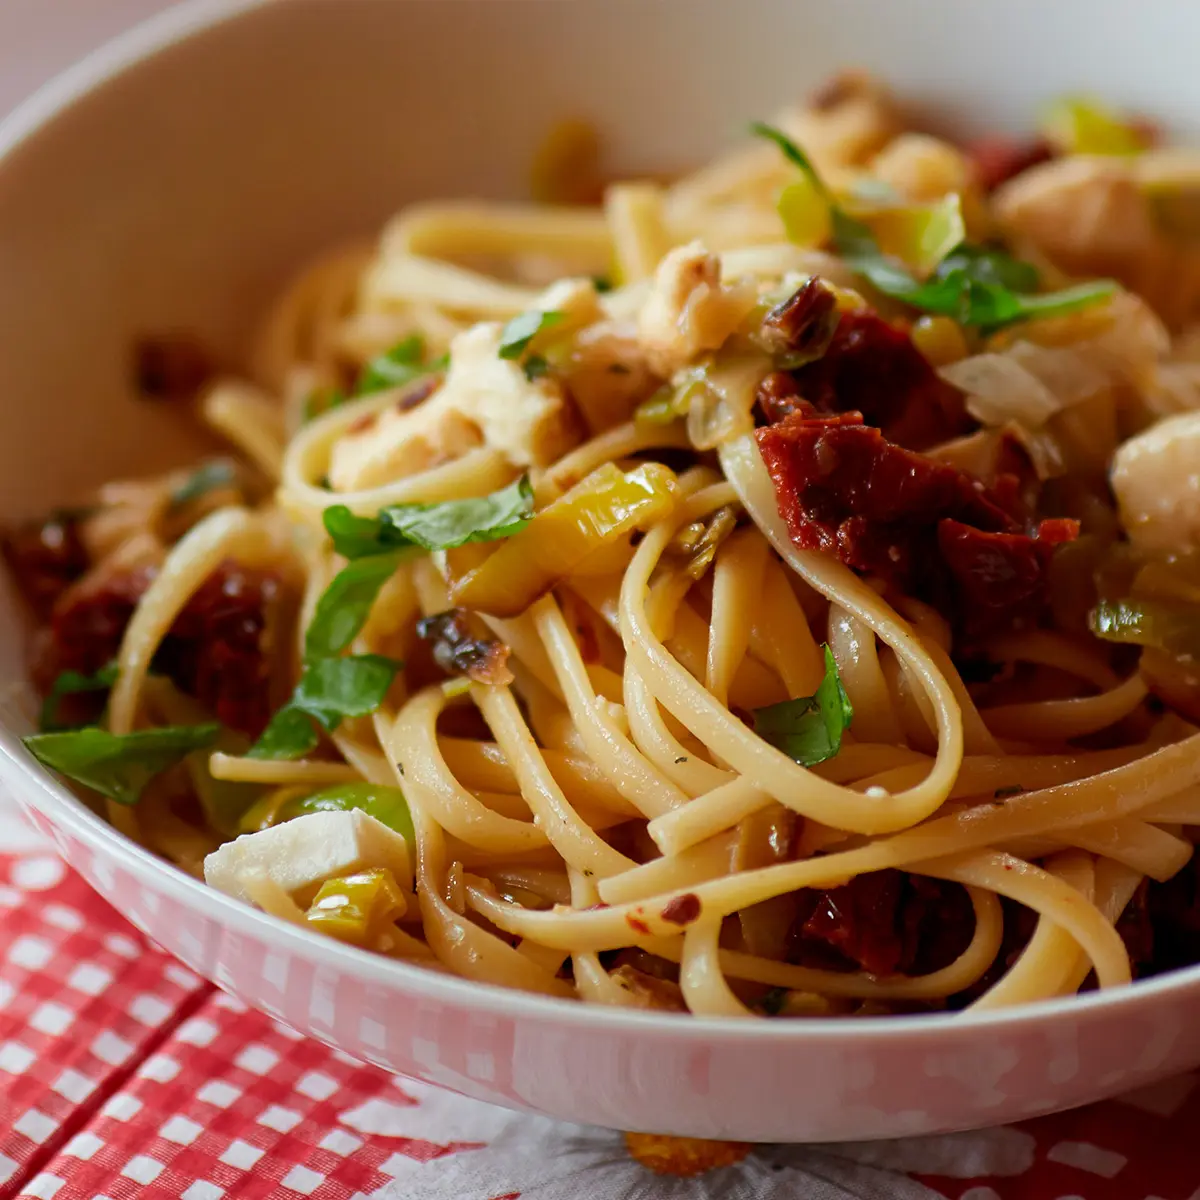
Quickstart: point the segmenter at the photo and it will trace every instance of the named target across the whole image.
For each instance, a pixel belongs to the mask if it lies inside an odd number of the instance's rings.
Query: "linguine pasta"
[[[1185,962],[1193,829],[1200,821],[1200,694],[1193,480],[1200,461],[1192,323],[1199,294],[1186,225],[1190,159],[1089,101],[1064,102],[1048,117],[1043,141],[958,147],[909,128],[892,99],[870,81],[846,75],[742,148],[678,180],[611,184],[598,207],[426,203],[399,213],[377,243],[321,257],[289,286],[267,319],[244,377],[208,380],[196,410],[237,454],[159,479],[110,485],[84,507],[10,536],[7,555],[43,622],[35,678],[47,699],[33,753],[74,780],[123,832],[282,920],[435,970],[568,999],[714,1015],[810,1017],[1010,1005],[1101,986]],[[585,128],[553,141],[574,164]],[[555,199],[553,162],[542,156],[539,187]]]

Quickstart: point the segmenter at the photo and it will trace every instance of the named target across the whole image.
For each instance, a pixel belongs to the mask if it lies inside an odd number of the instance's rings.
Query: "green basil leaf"
[[[174,508],[181,507],[211,491],[234,486],[238,479],[236,466],[230,459],[215,459],[202,465],[194,472],[171,494],[169,504]]]
[[[598,294],[607,294],[614,290],[614,284],[612,278],[606,275],[597,275],[592,277],[593,286]]]
[[[351,560],[410,546],[431,550],[454,548],[470,542],[487,542],[508,536],[524,527],[533,516],[534,496],[528,477],[523,477],[489,496],[429,504],[409,504],[388,506],[374,519],[357,517],[344,506],[334,506],[324,511],[324,522],[338,552]]]
[[[336,655],[346,648],[360,632],[383,585],[394,573],[400,563],[412,551],[402,549],[356,559],[337,574],[319,599],[305,636],[305,656],[310,659]]]
[[[523,476],[508,486],[486,496],[424,505],[396,505],[382,510],[381,517],[390,531],[389,538],[402,538],[427,550],[451,549],[469,543],[494,541],[512,535],[529,523],[534,513],[534,492],[527,476]]]
[[[824,197],[829,198],[830,192],[809,158],[796,143],[780,130],[761,121],[754,121],[750,127],[752,133],[775,143],[786,159],[803,172]]]
[[[337,553],[350,560],[381,553],[393,548],[383,541],[383,525],[379,518],[362,517],[355,514],[345,505],[333,505],[323,510],[323,522]]]
[[[316,659],[307,663],[303,675],[290,700],[272,719],[266,730],[248,753],[255,758],[292,759],[307,753],[317,745],[319,737],[314,721],[327,732],[333,732],[345,717],[365,716],[376,710],[382,702],[401,664],[377,654]]]
[[[824,646],[825,676],[813,695],[757,709],[754,713],[754,729],[762,738],[778,748],[802,766],[813,766],[835,756],[840,750],[843,734],[853,719],[853,710],[842,684],[832,652]]]
[[[424,365],[425,349],[424,339],[417,333],[407,337],[387,351],[370,360],[363,369],[355,388],[355,395],[360,396],[379,391],[400,387],[427,373],[432,368]]]
[[[308,795],[288,801],[278,812],[277,819],[283,821],[314,812],[361,810],[404,836],[412,848],[416,842],[411,814],[403,793],[399,788],[379,785],[368,782],[355,782],[336,785]]]
[[[1018,292],[1035,292],[1040,285],[1040,274],[1034,265],[1014,258],[1001,248],[993,246],[978,246],[964,242],[943,259],[938,269],[938,274],[945,275],[960,268],[966,270],[972,279],[981,283],[993,284]]]
[[[288,704],[275,713],[265,730],[247,753],[251,758],[290,760],[302,757],[316,748],[320,740],[318,732],[311,718],[301,709],[293,708]]]
[[[530,355],[523,360],[522,367],[527,381],[533,382],[545,376],[551,369],[546,358],[540,355]]]
[[[834,248],[852,269],[866,278],[879,292],[925,312],[952,317],[961,324],[989,332],[1018,321],[1073,312],[1109,297],[1117,287],[1111,280],[1096,280],[1048,294],[1036,294],[1040,281],[1036,268],[994,247],[975,246],[964,242],[950,251],[927,280],[920,280],[882,252],[869,226],[848,214],[837,204],[806,154],[781,131],[758,121],[751,126],[753,132],[777,144],[786,159],[801,170],[830,204]]]
[[[110,691],[118,676],[117,663],[111,662],[92,675],[85,674],[71,670],[64,671],[57,676],[43,702],[39,716],[39,728],[43,733],[64,731],[78,727],[61,723],[58,716],[59,703],[66,696]]]
[[[564,314],[556,311],[544,311],[533,310],[519,315],[508,322],[502,330],[499,351],[500,358],[508,360],[519,359],[528,348],[533,339],[541,332],[561,322],[564,318]]]
[[[122,804],[135,805],[147,784],[162,771],[174,765],[191,752],[211,746],[220,734],[220,725],[213,723],[204,725],[166,727],[117,735],[93,726],[74,731],[46,733],[24,738],[25,745],[41,763]]]

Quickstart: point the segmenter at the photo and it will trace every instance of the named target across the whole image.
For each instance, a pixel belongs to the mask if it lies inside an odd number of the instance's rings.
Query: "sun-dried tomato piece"
[[[1054,156],[1054,149],[1047,140],[1039,138],[1021,140],[1002,134],[985,136],[972,141],[966,148],[968,157],[972,160],[978,182],[985,191],[990,192],[1029,168],[1051,160]]]
[[[909,593],[932,602],[968,638],[1036,621],[1045,605],[1049,562],[1055,545],[1076,535],[1079,526],[1063,519],[1043,523],[1034,537],[1021,532],[1013,517],[981,483],[957,468],[890,443],[879,430],[863,424],[859,413],[822,418],[802,409],[776,425],[756,431],[759,447],[774,484],[779,509],[797,546],[830,553],[855,570],[878,575]]]
[[[1043,521],[1035,538],[1021,533],[987,532],[948,518],[938,524],[938,548],[955,587],[953,600],[961,629],[970,638],[1016,626],[1034,625],[1044,608],[1049,565],[1056,545],[1077,535],[1079,523],[1067,521]],[[1041,537],[1042,525],[1050,528],[1050,536]],[[1064,535],[1064,526],[1074,527]]]
[[[857,876],[844,886],[802,892],[800,912],[792,930],[789,960],[808,964],[865,970],[873,975],[922,974],[945,967],[962,953],[973,936],[974,916],[968,896],[959,885],[889,869]]]
[[[140,598],[156,574],[155,566],[147,566],[85,577],[61,596],[52,613],[47,634],[31,667],[33,682],[39,690],[46,692],[60,672],[70,670],[92,675],[116,657],[126,628]]]
[[[962,392],[941,378],[904,331],[890,324],[868,308],[843,312],[824,354],[816,360],[791,372],[798,395],[824,413],[860,412],[867,424],[880,427],[888,440],[910,449],[921,450],[969,431],[975,425],[965,408]]]
[[[38,616],[46,618],[61,595],[89,569],[89,558],[78,532],[78,517],[69,513],[53,513],[44,520],[25,523],[4,534],[0,547],[19,590]]]
[[[262,731],[272,714],[272,621],[277,617],[283,597],[283,585],[277,574],[245,568],[227,559],[205,581],[178,616],[155,657],[155,667],[170,677],[181,690],[202,702],[222,724],[254,736]]]

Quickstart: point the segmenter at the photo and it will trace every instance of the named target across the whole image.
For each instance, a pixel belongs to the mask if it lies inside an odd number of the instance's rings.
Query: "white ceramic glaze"
[[[0,512],[6,518],[51,503],[87,484],[184,455],[186,435],[172,414],[137,403],[126,389],[129,345],[140,331],[184,326],[236,355],[254,314],[286,270],[335,237],[372,228],[401,203],[420,196],[518,193],[531,150],[552,119],[573,113],[592,117],[611,139],[615,160],[631,168],[692,163],[840,63],[856,62],[880,71],[915,99],[969,125],[1017,123],[1049,92],[1090,87],[1198,132],[1200,81],[1191,61],[1200,8],[1145,0],[1129,22],[1127,0],[838,1],[717,0],[229,0],[182,6],[113,44],[36,96],[0,128]],[[213,893],[124,840],[28,759],[16,717],[0,735],[0,779],[101,894],[184,962],[256,1006],[355,1055],[476,1097],[586,1123],[711,1137],[782,1141],[860,1139],[940,1131],[1011,1120],[1091,1100],[1200,1063],[1200,969],[1123,991],[983,1016],[827,1022],[724,1022],[586,1007],[493,989],[386,961],[300,932]],[[25,633],[11,596],[0,597],[0,679],[20,676]]]

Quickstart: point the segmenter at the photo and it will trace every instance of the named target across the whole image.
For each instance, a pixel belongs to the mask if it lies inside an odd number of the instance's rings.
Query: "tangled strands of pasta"
[[[455,362],[302,417],[304,401],[414,334],[432,361],[478,321],[505,321],[539,308],[542,282],[617,269],[620,287],[588,298],[579,344],[540,370],[603,370],[614,395],[624,376],[662,381],[646,364],[659,351],[639,326],[663,254],[698,236],[714,251],[733,306],[794,288],[813,273],[845,289],[862,283],[842,260],[785,242],[774,199],[794,175],[772,147],[754,146],[674,183],[613,186],[601,212],[482,204],[422,205],[399,214],[376,249],[352,247],[321,259],[293,283],[272,312],[253,360],[256,382],[223,381],[206,395],[202,411],[276,489],[266,506],[219,508],[172,545],[123,636],[107,720],[115,735],[190,713],[149,669],[174,621],[222,561],[285,572],[300,596],[292,679],[306,660],[305,633],[340,566],[323,524],[333,504],[368,518],[391,506],[484,497],[528,471],[539,514],[601,469],[673,462],[670,505],[591,565],[567,563],[516,612],[472,614],[480,633],[504,644],[511,681],[438,681],[415,665],[401,671],[378,710],[342,721],[317,752],[290,762],[217,749],[207,760],[213,780],[262,786],[277,806],[328,785],[362,782],[401,789],[414,822],[415,901],[377,950],[478,981],[623,1007],[644,1003],[609,954],[628,950],[678,967],[677,1004],[699,1015],[758,1015],[763,989],[785,989],[793,1011],[816,1014],[939,1004],[967,992],[981,1009],[1073,992],[1092,974],[1102,988],[1128,983],[1131,963],[1114,926],[1143,879],[1168,880],[1192,854],[1181,827],[1200,823],[1200,736],[1172,718],[1147,716],[1142,676],[1120,677],[1099,650],[1048,628],[995,635],[983,646],[990,662],[1070,681],[1056,693],[979,707],[956,667],[950,623],[934,609],[791,539],[753,433],[753,394],[730,373],[716,420],[637,420],[632,402],[602,420],[581,401],[573,437],[547,461],[487,439],[482,416],[452,453],[431,433],[424,469],[331,491],[334,463],[364,431],[435,409]],[[777,933],[796,896],[890,869],[962,886],[974,927],[951,960],[923,973],[883,975],[786,961],[785,946],[744,936],[757,920]],[[418,661],[416,622],[445,613],[464,570],[458,549],[400,558],[347,651]],[[816,693],[826,674],[825,642],[855,716],[836,755],[806,767],[754,729],[748,712]],[[780,118],[835,183],[895,134],[893,114],[867,106],[852,139],[807,112]],[[112,822],[194,871],[218,838],[179,819],[153,792],[135,809],[109,803]],[[1003,899],[1032,911],[1035,931],[1011,967],[994,978],[1004,934]],[[262,909],[301,925],[307,920],[295,898],[261,878],[247,892]],[[686,530],[724,528],[702,570],[678,550]]]

